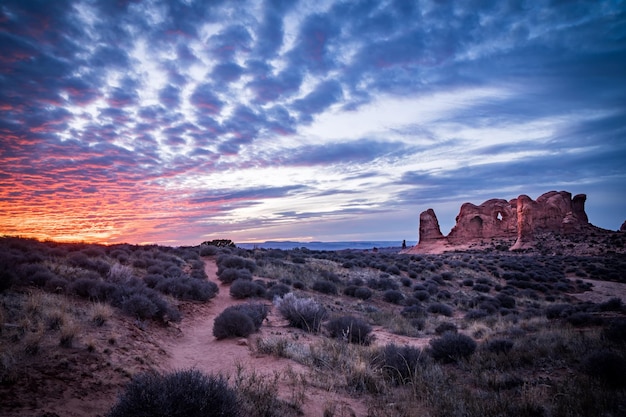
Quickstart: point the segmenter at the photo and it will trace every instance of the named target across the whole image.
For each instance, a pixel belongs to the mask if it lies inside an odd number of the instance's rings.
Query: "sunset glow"
[[[534,198],[550,189],[588,194],[587,214],[594,225],[615,230],[626,218],[626,7],[619,1],[533,2],[528,7],[505,1],[488,1],[470,5],[434,1],[310,2],[260,0],[230,1],[58,1],[10,0],[0,3],[0,233],[64,241],[193,244],[220,237],[242,242],[273,240],[416,240],[420,211],[435,208],[444,233],[448,232],[462,203],[527,194]]]

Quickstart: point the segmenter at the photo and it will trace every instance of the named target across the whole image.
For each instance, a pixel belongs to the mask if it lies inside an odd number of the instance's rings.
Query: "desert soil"
[[[294,398],[294,375],[302,375],[307,383],[301,386],[301,406],[304,416],[322,416],[326,408],[331,404],[344,415],[367,416],[367,405],[364,399],[350,397],[346,393],[332,392],[316,386],[314,370],[289,359],[256,353],[255,344],[259,338],[289,337],[303,344],[317,342],[321,336],[311,335],[289,327],[275,312],[271,312],[259,332],[245,339],[216,340],[212,333],[214,319],[227,307],[240,302],[229,297],[229,287],[220,285],[216,275],[217,267],[213,259],[205,260],[205,270],[210,280],[221,286],[218,295],[208,303],[185,303],[180,306],[185,317],[180,323],[167,327],[151,326],[145,330],[133,319],[115,314],[105,326],[81,337],[82,341],[71,349],[54,349],[38,355],[33,362],[20,364],[22,375],[20,383],[10,391],[0,390],[0,416],[61,416],[75,417],[87,415],[102,416],[109,410],[131,375],[151,370],[164,372],[193,368],[209,374],[220,374],[234,378],[238,369],[270,377],[277,373],[281,375],[278,388],[279,397],[289,402]],[[626,284],[589,280],[593,285],[592,291],[574,295],[584,301],[600,302],[619,296],[626,303]],[[384,345],[389,343],[408,344],[422,348],[428,344],[429,338],[414,338],[394,335],[377,326],[373,330],[375,345]],[[96,352],[88,352],[83,345],[87,340],[97,346]]]

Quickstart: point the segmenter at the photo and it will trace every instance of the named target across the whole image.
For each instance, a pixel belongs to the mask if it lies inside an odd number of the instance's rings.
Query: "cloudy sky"
[[[558,1],[478,0],[457,2],[422,0],[307,1],[1,0],[0,5],[0,233],[66,240],[173,244],[195,244],[212,238],[229,238],[239,242],[271,240],[417,240],[419,213],[431,207],[437,212],[443,233],[448,233],[462,202],[480,203],[492,197],[511,199],[523,193],[535,198],[552,189],[588,194],[587,211],[592,223],[615,231],[626,218],[626,2],[620,0]]]

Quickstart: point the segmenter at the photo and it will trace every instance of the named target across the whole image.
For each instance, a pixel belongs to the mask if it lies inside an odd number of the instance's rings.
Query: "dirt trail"
[[[241,366],[246,373],[253,372],[270,377],[276,372],[284,376],[289,372],[308,376],[310,370],[304,366],[288,359],[254,353],[250,346],[259,335],[255,335],[248,338],[216,340],[212,333],[214,320],[226,307],[243,302],[235,300],[231,297],[227,286],[221,286],[217,278],[217,267],[213,259],[205,259],[205,270],[209,279],[219,285],[221,292],[207,304],[191,304],[184,310],[185,316],[179,328],[179,336],[163,341],[163,347],[168,352],[169,361],[163,366],[164,370],[174,370],[194,368],[206,373],[221,374],[231,376],[237,375],[237,367]],[[305,416],[321,416],[326,406],[332,401],[340,406],[347,405],[359,415],[366,415],[366,409],[354,399],[348,398],[307,385],[302,410]],[[280,398],[290,401],[293,394],[293,389],[287,378],[281,380],[278,390]],[[269,319],[275,326],[264,324],[263,333],[270,331],[286,332],[278,318],[270,314]]]

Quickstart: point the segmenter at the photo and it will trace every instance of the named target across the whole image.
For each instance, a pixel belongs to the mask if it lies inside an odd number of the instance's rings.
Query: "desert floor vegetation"
[[[64,415],[121,415],[122,404],[133,404],[133,393],[143,386],[160,387],[182,381],[189,387],[182,392],[155,390],[154,401],[175,401],[176,395],[192,395],[201,407],[212,389],[227,402],[235,398],[236,412],[243,415],[492,416],[593,416],[622,415],[626,409],[626,257],[608,248],[600,255],[562,255],[541,251],[514,253],[496,249],[428,255],[405,255],[392,250],[366,251],[250,250],[228,247],[169,248],[160,246],[63,244],[5,237],[0,240],[0,396],[4,415],[41,415],[44,411]],[[193,332],[195,346],[183,369],[173,366],[176,351]],[[601,283],[613,285],[601,298],[589,297]]]

